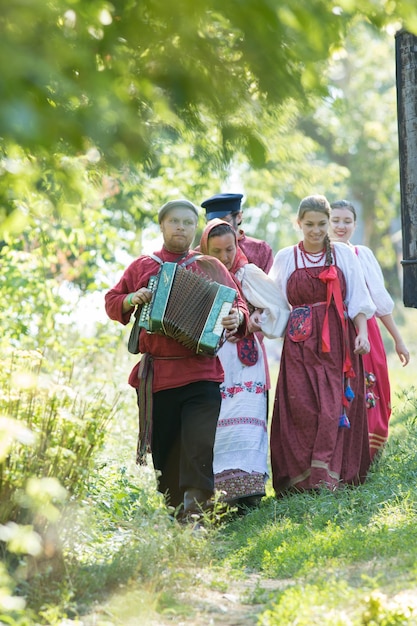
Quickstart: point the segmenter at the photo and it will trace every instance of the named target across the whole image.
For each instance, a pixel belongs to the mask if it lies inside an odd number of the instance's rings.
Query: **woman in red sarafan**
[[[297,222],[303,236],[299,244],[282,249],[276,254],[270,274],[282,296],[286,298],[291,311],[284,339],[271,427],[270,443],[273,484],[277,496],[288,490],[304,490],[323,488],[335,489],[343,483],[357,485],[365,480],[370,462],[362,355],[369,351],[366,320],[373,315],[375,308],[368,291],[358,261],[344,243],[331,244],[328,236],[330,205],[324,196],[314,195],[303,198],[298,209]]]
[[[394,308],[394,303],[385,286],[382,270],[371,249],[363,245],[352,245],[350,241],[356,226],[356,211],[352,203],[345,200],[339,200],[331,203],[331,212],[329,233],[332,240],[346,243],[357,256],[362,268],[370,295],[376,307],[376,314],[368,322],[368,334],[371,347],[370,353],[363,356],[367,394],[368,427],[371,459],[382,449],[388,439],[389,423],[391,412],[391,398],[389,374],[385,348],[376,317],[380,320],[394,340],[396,351],[404,367],[409,363],[410,355],[392,315]]]

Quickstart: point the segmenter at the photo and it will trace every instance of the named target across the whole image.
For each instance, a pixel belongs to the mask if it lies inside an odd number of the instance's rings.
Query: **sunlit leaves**
[[[322,0],[311,2],[290,1],[283,5],[263,0],[222,2],[205,0],[158,3],[152,1],[104,3],[100,0],[73,2],[70,6],[58,0],[53,5],[38,0],[29,4],[19,1],[5,5],[2,10],[3,37],[0,46],[1,57],[9,59],[3,68],[1,85],[4,93],[0,110],[0,133],[6,140],[15,141],[33,149],[39,146],[52,147],[62,140],[72,149],[84,150],[87,142],[97,144],[108,159],[119,159],[129,155],[141,160],[151,149],[148,124],[156,124],[159,115],[165,115],[161,122],[172,121],[172,113],[192,125],[201,123],[199,108],[205,109],[217,119],[241,111],[242,102],[248,104],[258,93],[264,95],[270,104],[281,102],[289,96],[303,96],[303,87],[314,90],[319,83],[320,72],[310,62],[326,59],[334,45],[340,42],[351,12],[368,10],[374,20],[385,13],[374,5],[345,7],[338,11]],[[310,63],[308,79],[305,73],[305,62]]]

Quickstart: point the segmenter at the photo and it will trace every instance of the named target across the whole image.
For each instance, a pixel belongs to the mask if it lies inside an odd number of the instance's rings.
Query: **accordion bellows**
[[[162,334],[171,338],[198,354],[215,355],[221,344],[223,329],[221,322],[222,318],[229,314],[236,297],[236,290],[208,279],[201,275],[186,269],[175,263],[165,262],[161,267],[158,275],[151,277],[148,287],[152,292],[152,300],[143,306],[140,314],[139,325],[149,332]]]

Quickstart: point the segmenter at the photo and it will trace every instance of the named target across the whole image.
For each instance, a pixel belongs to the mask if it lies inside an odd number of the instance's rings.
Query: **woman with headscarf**
[[[256,332],[251,332],[241,340],[225,341],[218,353],[225,373],[225,378],[221,388],[222,403],[216,433],[213,465],[216,490],[222,493],[221,500],[241,508],[256,506],[265,493],[265,484],[268,474],[267,394],[270,387],[269,370],[264,346]],[[252,322],[248,330],[257,331],[262,330],[269,338],[283,335],[288,312],[282,310],[285,306],[279,299],[279,295],[272,282],[262,270],[249,262],[237,243],[236,233],[228,223],[216,218],[208,224],[203,232],[200,244],[201,253],[218,258],[231,273],[247,300]]]

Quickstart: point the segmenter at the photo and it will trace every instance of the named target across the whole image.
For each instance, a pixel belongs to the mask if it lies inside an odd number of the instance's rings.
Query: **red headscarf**
[[[209,255],[208,246],[209,239],[209,235],[213,229],[215,227],[219,225],[224,224],[230,227],[230,231],[234,237],[236,249],[236,253],[234,258],[232,267],[229,271],[234,275],[242,267],[248,263],[248,260],[246,256],[243,251],[239,248],[238,244],[237,235],[232,226],[225,221],[218,218],[215,218],[209,222],[203,231],[200,242],[200,249],[203,254]]]

